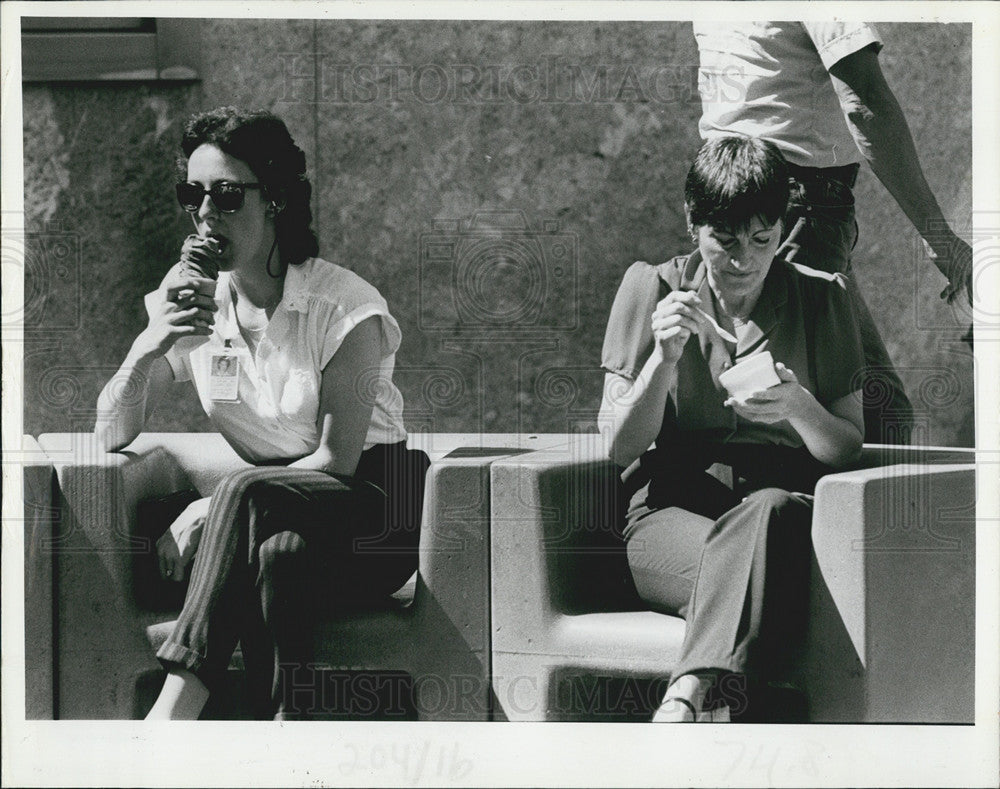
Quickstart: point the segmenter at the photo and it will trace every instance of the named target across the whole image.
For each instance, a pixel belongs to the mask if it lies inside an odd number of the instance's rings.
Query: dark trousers
[[[270,717],[277,710],[288,712],[292,691],[300,686],[313,658],[312,627],[319,615],[339,607],[363,604],[385,596],[402,586],[416,568],[424,476],[429,465],[425,453],[408,450],[401,444],[375,446],[363,453],[355,477],[265,465],[236,472],[226,477],[214,491],[183,607],[173,632],[156,655],[166,668],[187,668],[213,690],[228,666],[238,640],[241,644],[253,706],[259,717]]]
[[[913,418],[912,407],[853,275],[851,255],[858,237],[852,188],[858,167],[850,166],[829,169],[794,168],[791,198],[784,222],[786,236],[777,254],[786,260],[829,272],[848,274],[848,288],[858,321],[866,367],[863,390],[865,429],[865,441],[871,443],[906,444],[910,442]]]
[[[712,692],[740,712],[745,711],[748,690],[782,674],[801,646],[807,616],[811,541],[812,489],[824,469],[803,456],[801,469],[793,461],[802,451],[762,448],[747,450],[746,458],[758,457],[753,480],[743,480],[734,490],[706,472],[676,469],[640,488],[632,498],[625,531],[629,566],[639,595],[655,610],[684,617],[688,624],[674,677],[689,673],[714,675],[717,679]],[[799,492],[767,483],[786,484],[798,477]]]

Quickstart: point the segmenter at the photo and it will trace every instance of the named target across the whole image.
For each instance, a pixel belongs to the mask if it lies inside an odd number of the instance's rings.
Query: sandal
[[[654,713],[651,722],[656,723],[692,723],[699,721],[699,714],[692,703],[686,699],[681,697],[674,697],[670,696],[665,698]],[[668,709],[674,702],[678,702],[687,708],[682,717],[678,718],[674,717],[677,711],[676,709]]]
[[[726,723],[731,722],[731,712],[728,705],[723,704],[710,709],[704,709],[697,711],[691,702],[681,697],[669,697],[664,699],[652,718],[652,722],[659,723],[689,723],[693,722]],[[676,710],[665,710],[672,702],[678,702],[687,708],[684,718],[676,719],[672,717]],[[665,713],[660,717],[661,711]]]

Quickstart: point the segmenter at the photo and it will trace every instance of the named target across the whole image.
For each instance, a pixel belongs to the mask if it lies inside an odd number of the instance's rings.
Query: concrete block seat
[[[867,446],[856,469],[826,476],[817,487],[813,525],[814,556],[807,649],[792,681],[807,692],[808,720],[832,722],[972,722],[974,711],[975,471],[973,450]],[[647,610],[635,592],[618,532],[617,470],[606,458],[605,442],[598,435],[579,435],[565,448],[549,448],[492,463],[492,651],[496,717],[512,720],[649,720],[678,656],[686,625],[682,619]]]
[[[58,513],[55,505],[57,490],[54,467],[37,442],[32,436],[23,436],[20,449],[5,457],[5,462],[17,462],[21,467],[24,555],[25,563],[24,584],[25,640],[25,719],[49,719],[53,717],[55,699],[53,690],[54,642],[50,619],[39,619],[34,613],[52,611],[53,601],[52,551]],[[5,651],[8,656],[13,656],[15,650]]]
[[[130,718],[143,715],[151,700],[136,689],[157,687],[161,670],[153,654],[172,626],[178,611],[152,611],[136,603],[132,555],[149,547],[136,534],[135,514],[138,501],[192,488],[208,496],[225,475],[246,465],[217,434],[143,434],[127,448],[117,453],[98,452],[89,434],[47,434],[38,439],[57,472],[59,485],[57,550],[52,554],[53,598],[51,609],[31,612],[36,630],[50,629],[53,642],[52,712],[55,718]],[[540,446],[553,446],[557,437],[489,434],[413,434],[409,446],[424,449],[433,460],[426,486],[418,572],[407,586],[375,610],[354,611],[322,623],[316,631],[318,661],[335,669],[403,672],[411,678],[418,718],[485,721],[490,711],[489,581],[488,576],[489,464],[498,457]]]

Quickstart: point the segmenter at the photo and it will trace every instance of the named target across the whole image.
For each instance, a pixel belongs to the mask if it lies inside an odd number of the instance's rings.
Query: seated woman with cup
[[[637,262],[627,270],[611,311],[601,360],[607,374],[600,420],[611,427],[613,460],[624,468],[629,500],[625,531],[630,569],[639,594],[655,610],[685,617],[687,626],[681,654],[654,722],[720,720],[745,715],[758,690],[793,658],[796,641],[803,633],[808,603],[812,493],[820,476],[857,459],[862,445],[861,343],[844,278],[776,259],[789,192],[787,167],[776,147],[756,138],[729,137],[710,141],[700,149],[685,182],[685,212],[696,251],[659,265]]]

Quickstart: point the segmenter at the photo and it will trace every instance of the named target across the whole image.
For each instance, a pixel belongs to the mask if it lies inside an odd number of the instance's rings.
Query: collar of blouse
[[[772,262],[759,298],[748,316],[765,334],[775,327],[779,319],[781,309],[788,299],[787,282],[783,275],[786,264],[782,258],[776,257]],[[702,300],[703,307],[710,310],[713,318],[719,319],[714,309],[711,287],[707,276],[706,267],[699,250],[695,249],[684,264],[681,274],[680,289],[696,291]]]
[[[307,312],[310,293],[309,282],[309,276],[313,266],[313,259],[309,258],[301,264],[289,267],[286,273],[282,297],[275,308],[275,313],[283,308],[290,311]],[[232,284],[229,273],[225,271],[221,276],[227,276],[226,287],[219,289],[221,296],[219,300],[219,307],[227,306],[231,299],[230,289]]]

